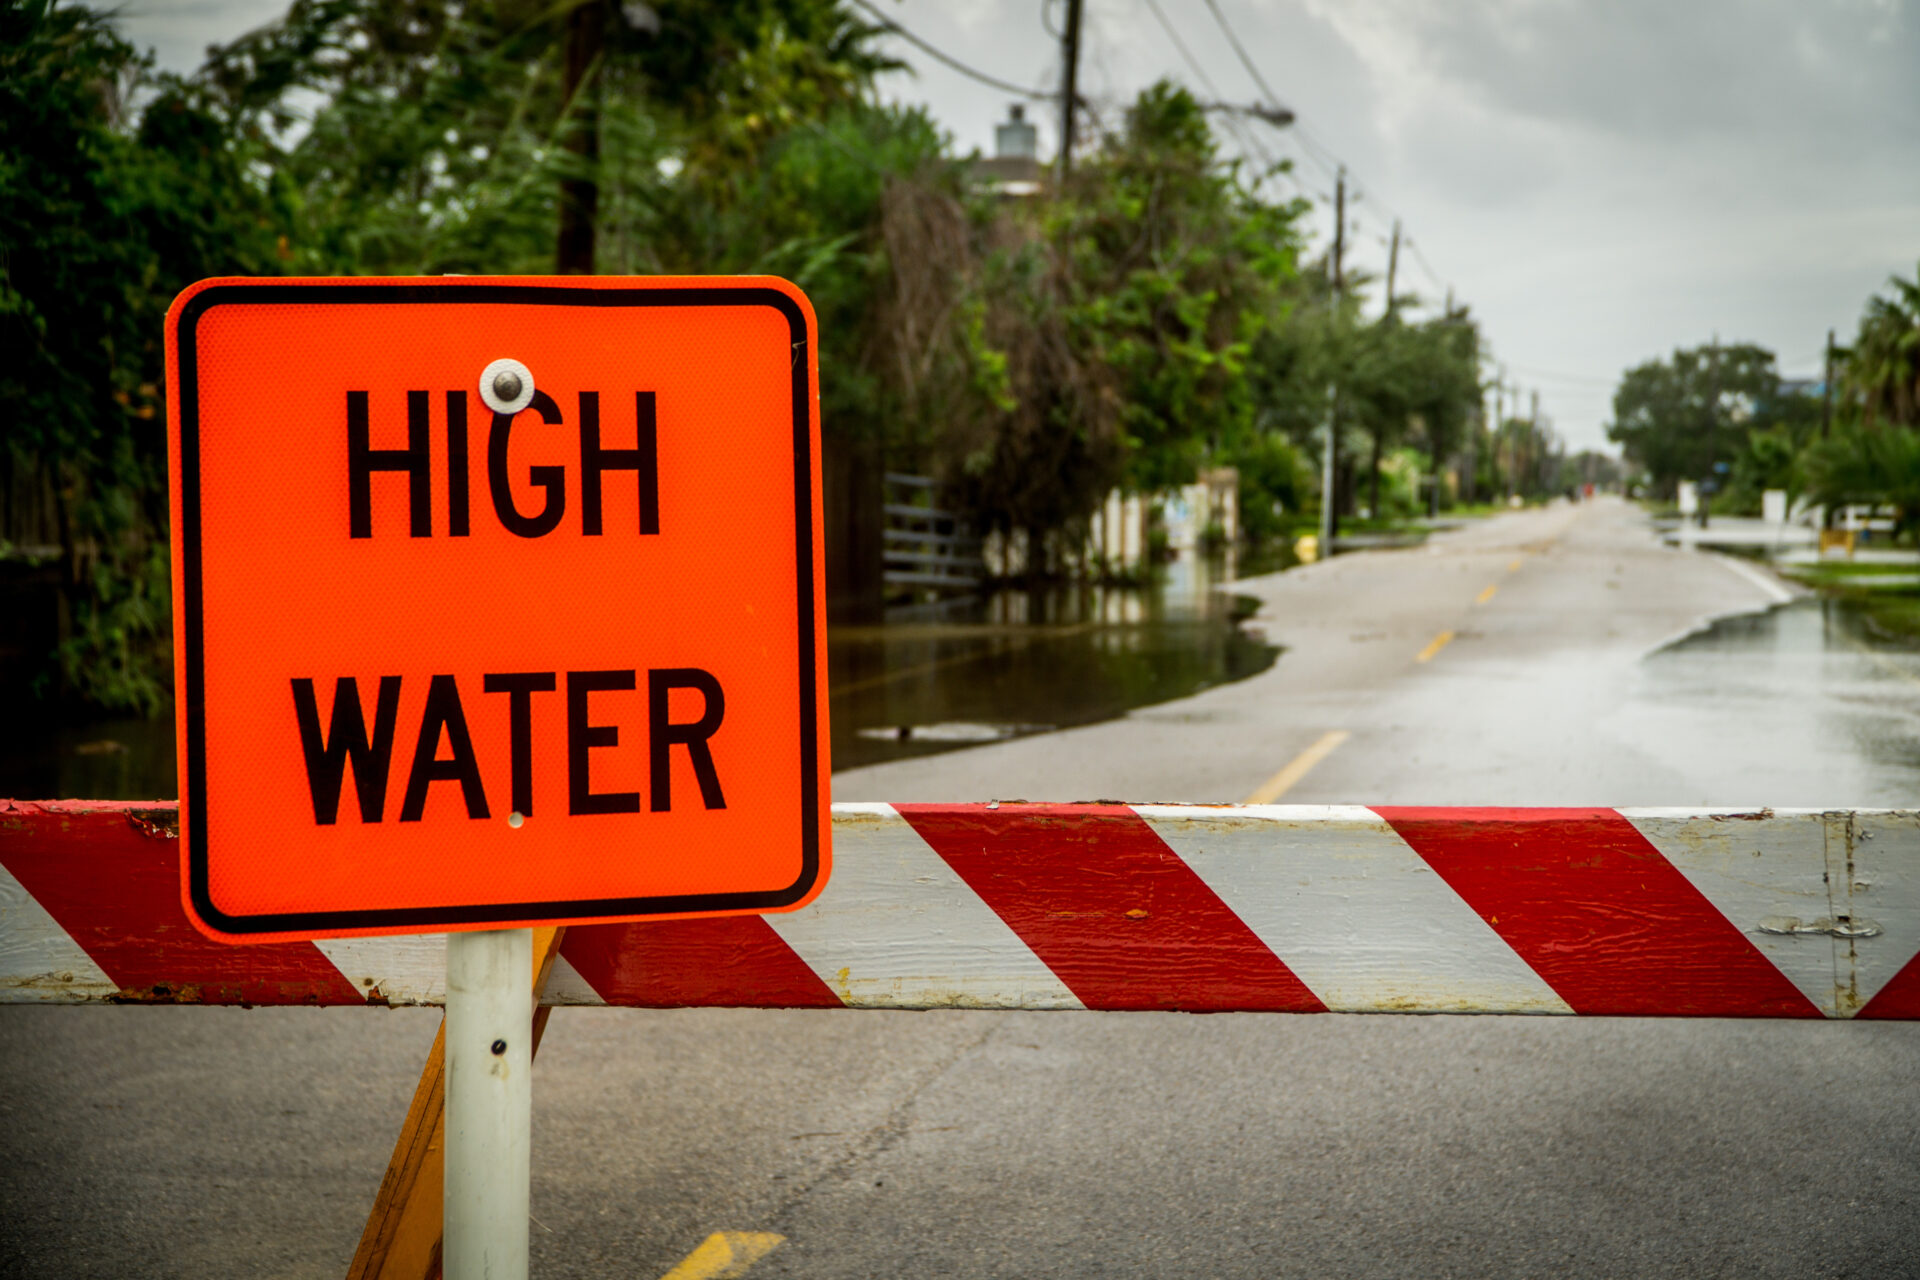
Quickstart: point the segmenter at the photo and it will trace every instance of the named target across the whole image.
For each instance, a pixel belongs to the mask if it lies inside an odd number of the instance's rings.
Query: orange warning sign
[[[182,293],[167,317],[183,901],[212,936],[250,941],[792,909],[820,891],[830,863],[815,317],[798,288],[772,278],[481,278],[208,280]]]

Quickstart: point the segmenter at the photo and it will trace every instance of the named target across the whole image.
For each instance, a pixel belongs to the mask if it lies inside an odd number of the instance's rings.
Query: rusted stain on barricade
[[[187,920],[179,902],[178,805],[150,802],[78,801],[12,802],[0,809],[0,865],[66,936],[58,941],[78,950],[106,977],[107,991],[92,984],[78,995],[111,1003],[256,1005],[265,1004],[358,1005],[367,1001],[310,942],[282,943],[240,948],[211,943]],[[74,875],[75,865],[90,868],[90,874]]]
[[[142,835],[156,839],[179,840],[179,815],[176,808],[148,808],[128,811],[127,820],[132,827]]]

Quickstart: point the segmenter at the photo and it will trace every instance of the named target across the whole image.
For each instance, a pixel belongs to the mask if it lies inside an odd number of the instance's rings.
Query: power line
[[[1437,288],[1444,290],[1449,287],[1433,269],[1421,250],[1417,242],[1410,237],[1407,242],[1407,246],[1411,251],[1416,262],[1432,284]]]
[[[1278,96],[1267,82],[1222,11],[1217,0],[1206,0],[1207,7],[1255,84],[1273,105],[1279,106]],[[1315,164],[1331,179],[1343,168],[1351,174],[1352,169],[1330,148],[1316,138],[1311,130],[1296,121],[1292,131],[1304,155]],[[1445,283],[1417,247],[1410,242],[1416,262],[1424,273],[1437,288],[1446,289]],[[1401,220],[1399,212],[1381,203],[1379,207],[1390,217]]]
[[[1211,96],[1217,100],[1223,97],[1219,89],[1198,62],[1187,45],[1161,8],[1157,0],[1145,0],[1147,6],[1175,46],[1182,58]]]
[[[1207,5],[1234,50],[1256,84],[1267,98],[1269,105],[1277,109],[1283,108],[1279,98],[1267,84],[1228,23],[1215,0],[1206,0]]]
[[[1303,153],[1331,174],[1344,164],[1343,160],[1327,146],[1318,140],[1311,129],[1306,127],[1297,127],[1295,133],[1301,145]]]
[[[1157,0],[1145,0],[1147,6],[1167,34],[1184,61],[1213,99],[1220,100],[1224,97],[1168,18]],[[1261,163],[1269,169],[1278,167],[1271,154],[1231,113],[1226,118],[1227,127],[1244,150],[1254,153]]]
[[[1277,110],[1286,111],[1278,96],[1264,78],[1218,6],[1217,0],[1207,0],[1208,8],[1245,69],[1265,97],[1269,106]],[[1303,156],[1320,168],[1329,180],[1336,179],[1342,162],[1328,150],[1326,157],[1315,153],[1316,149],[1323,151],[1327,150],[1312,140],[1311,134],[1295,119],[1292,130],[1299,136]]]
[[[1059,95],[1021,86],[978,70],[956,59],[902,26],[878,9],[868,0],[853,0],[854,4],[866,11],[886,30],[899,36],[946,66],[984,84],[1036,101],[1053,101]]]

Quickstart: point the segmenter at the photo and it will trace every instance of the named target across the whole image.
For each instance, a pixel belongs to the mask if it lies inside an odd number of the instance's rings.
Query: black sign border
[[[813,351],[805,315],[794,299],[778,289],[755,285],[727,286],[597,287],[448,281],[444,283],[221,284],[205,288],[183,304],[175,322],[180,433],[180,519],[184,598],[176,603],[184,622],[186,751],[184,768],[189,896],[202,922],[223,933],[239,936],[399,931],[548,920],[609,921],[629,917],[775,910],[794,904],[812,891],[820,873],[818,721],[815,630],[811,368]],[[406,305],[446,303],[596,307],[772,307],[787,320],[790,332],[800,697],[801,867],[797,880],[781,889],[748,892],[240,915],[223,912],[212,901],[209,880],[209,812],[206,797],[204,635],[201,541],[197,324],[218,305],[306,305],[338,303]]]

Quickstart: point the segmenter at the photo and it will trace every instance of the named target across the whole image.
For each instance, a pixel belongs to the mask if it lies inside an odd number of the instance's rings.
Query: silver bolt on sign
[[[535,393],[534,379],[529,369],[522,363],[509,357],[493,360],[486,366],[479,379],[479,388],[482,399],[493,412],[510,415],[516,414],[529,405]]]

